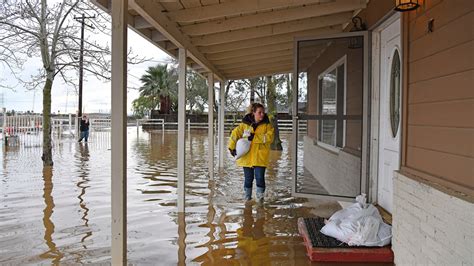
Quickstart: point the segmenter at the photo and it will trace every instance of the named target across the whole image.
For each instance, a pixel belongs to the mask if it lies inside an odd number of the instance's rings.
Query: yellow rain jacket
[[[255,131],[252,125],[254,119],[252,114],[247,114],[239,125],[232,131],[228,145],[228,149],[235,150],[237,141],[242,137],[245,130],[247,130],[255,134],[251,144],[249,152],[237,160],[237,165],[243,167],[255,167],[253,166],[267,167],[269,163],[269,158],[270,146],[273,141],[274,135],[274,129],[269,120],[267,115],[258,123]]]

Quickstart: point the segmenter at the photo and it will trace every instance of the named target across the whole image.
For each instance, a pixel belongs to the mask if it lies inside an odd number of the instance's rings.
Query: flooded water
[[[207,132],[191,132],[186,141],[186,216],[177,215],[177,132],[140,132],[138,138],[136,128],[128,128],[128,261],[133,264],[148,264],[171,265],[179,263],[195,264],[309,265],[303,242],[297,231],[297,218],[312,216],[316,213],[327,216],[339,206],[333,202],[322,202],[319,209],[307,206],[305,200],[291,197],[291,163],[289,141],[291,135],[282,135],[283,151],[272,151],[271,164],[266,174],[267,193],[266,202],[263,206],[243,203],[243,172],[226,152],[225,171],[216,174],[211,181],[208,176],[207,159],[208,144]],[[41,147],[9,147],[8,151],[2,153],[0,212],[0,264],[39,264],[110,263],[111,221],[110,132],[92,132],[89,144],[79,144],[71,139],[64,139],[54,149],[54,167],[42,169]]]

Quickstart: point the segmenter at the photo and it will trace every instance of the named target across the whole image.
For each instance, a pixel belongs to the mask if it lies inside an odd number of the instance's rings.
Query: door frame
[[[398,19],[400,20],[400,35],[402,45],[403,43],[403,24],[400,12],[391,11],[370,29],[372,33],[371,48],[372,57],[371,70],[371,120],[370,122],[371,126],[370,133],[371,137],[370,142],[370,158],[369,181],[370,185],[368,199],[369,202],[378,202],[378,170],[379,166],[380,126],[379,122],[380,114],[380,90],[381,74],[380,70],[381,66],[381,32]],[[400,137],[400,164],[402,151],[401,149],[403,134],[402,123],[403,116],[401,115],[399,131]],[[401,60],[401,68],[403,68],[403,45],[400,46]],[[402,88],[400,100],[402,101],[404,96],[404,92]],[[400,105],[401,111],[403,110],[403,101]],[[403,75],[402,77],[401,86],[403,85]],[[403,70],[401,70],[401,74],[403,74]]]
[[[293,129],[291,139],[292,146],[291,155],[293,159],[292,164],[292,196],[299,197],[321,199],[328,199],[342,201],[351,201],[355,198],[343,197],[327,195],[318,195],[296,192],[297,172],[297,158],[298,140],[297,135],[299,130],[298,127],[298,77],[298,42],[303,41],[309,41],[313,40],[350,37],[361,36],[364,40],[363,55],[364,53],[363,63],[364,67],[363,74],[363,90],[362,123],[362,141],[361,145],[362,150],[361,157],[361,193],[369,194],[369,155],[370,115],[370,75],[369,70],[371,54],[371,31],[359,31],[357,32],[348,32],[318,36],[298,37],[294,39],[294,50],[293,87],[292,96],[293,100],[292,105],[292,127]]]

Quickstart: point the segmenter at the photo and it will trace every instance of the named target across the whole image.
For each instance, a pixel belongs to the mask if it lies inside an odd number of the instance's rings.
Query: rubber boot
[[[265,188],[259,187],[257,187],[256,192],[256,194],[257,202],[262,204],[264,200],[264,196]]]
[[[244,187],[245,196],[245,200],[249,201],[250,200],[252,199],[252,188],[250,188]]]

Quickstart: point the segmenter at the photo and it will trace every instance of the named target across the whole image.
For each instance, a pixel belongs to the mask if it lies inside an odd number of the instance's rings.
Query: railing
[[[97,118],[91,117],[93,118],[89,118],[90,128],[91,130],[98,131],[107,131],[111,129],[111,119],[109,118]]]
[[[20,145],[29,146],[42,146],[43,122],[41,115],[16,115],[14,116],[2,116],[1,125],[3,140],[8,146],[16,146]],[[63,118],[55,117],[51,119],[51,133],[53,144],[58,143],[64,138],[75,138],[77,129],[77,118],[69,114],[69,118],[63,116]],[[137,135],[140,126],[145,127],[158,128],[162,130],[176,131],[178,122],[165,122],[164,119],[136,119]],[[110,131],[111,127],[111,119],[106,117],[89,117],[91,131]],[[192,130],[207,130],[209,126],[207,122],[192,122],[188,119],[186,125],[188,132]],[[278,125],[281,133],[292,132],[292,120],[279,120]],[[224,129],[227,133],[239,124],[241,120],[226,119],[224,123]],[[299,133],[305,133],[307,129],[307,121],[302,119],[299,123]],[[217,120],[213,120],[214,131],[217,132]]]
[[[43,126],[43,117],[40,115],[20,115],[6,116],[4,112],[1,118],[0,129],[3,143],[9,146],[42,146]],[[60,142],[64,138],[76,138],[78,129],[77,126],[77,116],[70,114],[67,116],[55,116],[51,118],[51,134],[53,145]],[[89,117],[90,125],[90,129],[93,131],[110,131],[111,125],[111,120],[107,117],[95,116]]]
[[[176,131],[178,123],[176,122],[165,122],[164,119],[140,119],[136,121],[137,132],[140,126],[150,126],[147,128],[159,128],[163,131],[167,130],[172,131]],[[207,122],[191,122],[188,118],[186,125],[188,131],[195,130],[207,130],[209,125]],[[292,120],[278,120],[278,125],[280,132],[291,132],[293,129]],[[240,120],[226,119],[224,123],[224,130],[229,131],[236,127],[240,122]],[[307,128],[307,121],[302,119],[299,123],[299,129],[300,133],[306,132]],[[214,120],[214,130],[217,131],[217,120]]]

